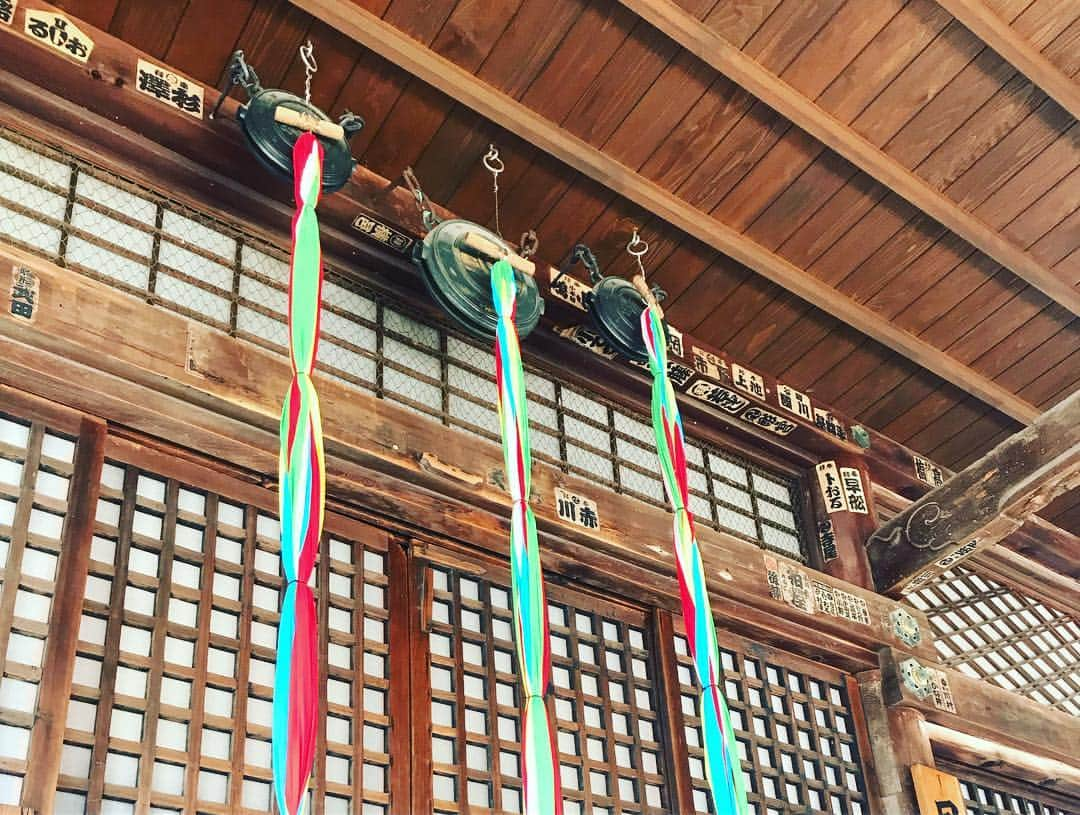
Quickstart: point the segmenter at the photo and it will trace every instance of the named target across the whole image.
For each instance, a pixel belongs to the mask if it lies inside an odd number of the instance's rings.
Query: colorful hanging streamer
[[[498,321],[495,349],[499,416],[508,489],[512,500],[511,533],[511,565],[516,649],[524,699],[522,718],[523,810],[526,815],[561,815],[563,810],[558,760],[554,731],[544,698],[551,681],[549,629],[534,515],[529,505],[531,485],[531,458],[524,375],[516,326],[516,283],[513,270],[508,261],[501,259],[491,269],[492,293]]]
[[[666,336],[659,308],[651,305],[642,312],[641,325],[653,377],[652,396],[652,418],[662,476],[673,513],[674,546],[686,633],[700,688],[700,704],[707,780],[710,785],[714,812],[718,815],[747,815],[748,807],[738,748],[722,689],[715,627],[710,605],[699,547],[695,535],[693,517],[688,507],[689,495],[683,428],[674,390],[668,378]]]
[[[272,770],[278,810],[283,815],[302,815],[308,808],[307,788],[314,760],[318,705],[317,629],[315,603],[309,583],[323,528],[325,496],[324,454],[319,402],[311,377],[318,346],[323,275],[318,221],[315,210],[321,189],[323,148],[313,133],[303,133],[293,148],[293,169],[296,209],[292,225],[292,256],[289,291],[289,335],[293,377],[283,405],[280,424],[279,499],[282,568],[287,582],[279,622],[273,704],[272,741]]]

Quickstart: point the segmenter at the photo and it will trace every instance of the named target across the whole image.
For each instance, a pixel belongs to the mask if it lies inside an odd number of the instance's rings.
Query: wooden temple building
[[[285,591],[278,498],[279,412],[290,381],[289,280],[294,183],[270,166],[253,131],[260,96],[281,89],[345,123],[349,160],[316,206],[325,270],[316,374],[325,444],[326,516],[311,580],[317,608],[317,722],[308,800],[313,815],[504,814],[524,812],[521,695],[509,553],[511,529],[492,344],[465,331],[430,294],[419,261],[434,223],[460,218],[503,236],[543,302],[543,316],[522,343],[531,439],[531,495],[547,592],[551,682],[545,689],[565,815],[689,815],[714,812],[668,504],[652,431],[649,369],[620,355],[595,324],[596,280],[640,274],[664,291],[668,365],[685,426],[689,494],[749,810],[756,815],[1078,815],[1080,792],[1080,0],[0,0],[0,813],[134,815],[276,813],[271,752],[278,628]]]

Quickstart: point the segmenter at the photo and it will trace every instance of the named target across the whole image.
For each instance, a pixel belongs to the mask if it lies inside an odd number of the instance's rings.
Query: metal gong
[[[279,108],[286,109],[298,115],[305,122],[333,122],[325,113],[301,97],[287,91],[276,89],[262,89],[257,73],[246,62],[242,51],[236,51],[231,57],[221,94],[209,118],[214,118],[231,89],[238,84],[249,94],[249,101],[238,109],[237,117],[249,147],[259,162],[271,171],[287,178],[292,178],[292,150],[303,130],[296,126],[278,121],[275,115]],[[345,133],[342,138],[334,138],[318,135],[324,150],[322,190],[329,193],[340,189],[348,180],[357,163],[351,155],[349,139],[364,126],[363,119],[349,112],[344,112],[337,122]]]
[[[636,362],[643,363],[648,362],[648,354],[642,337],[641,316],[645,306],[645,301],[630,281],[618,277],[605,277],[585,297],[585,303],[597,331],[609,346],[623,356]]]
[[[553,288],[562,276],[568,273],[570,267],[579,262],[587,269],[593,288],[583,299],[597,333],[612,350],[633,361],[643,364],[648,363],[648,354],[641,332],[641,316],[646,304],[642,296],[631,282],[619,277],[604,277],[591,250],[585,244],[576,244],[560,268],[560,274],[552,283]],[[652,290],[658,301],[664,298],[664,293],[656,286]]]
[[[484,238],[509,253],[510,249],[497,234],[476,223],[458,218],[437,223],[419,245],[416,259],[426,287],[433,298],[455,322],[471,335],[487,339],[495,338],[498,320],[494,309],[490,273],[493,261],[477,256],[463,244],[470,233]],[[543,301],[533,278],[515,270],[515,279],[517,284],[515,324],[520,338],[524,338],[535,328],[543,312]]]
[[[326,114],[300,97],[283,90],[267,89],[259,92],[238,110],[237,116],[249,145],[260,162],[270,170],[288,177],[292,176],[292,155],[293,147],[302,130],[275,120],[275,110],[280,106],[321,121],[331,121]],[[320,136],[324,151],[323,178],[322,187],[325,192],[332,192],[341,188],[348,180],[357,163],[351,154],[348,139],[363,127],[362,119],[347,113],[340,122],[346,134],[342,139],[330,139]]]

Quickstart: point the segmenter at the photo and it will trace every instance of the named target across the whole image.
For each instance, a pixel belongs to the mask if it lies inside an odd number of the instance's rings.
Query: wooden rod
[[[483,236],[469,231],[462,240],[461,246],[470,251],[470,253],[492,261],[496,261],[505,257],[514,269],[530,277],[535,275],[535,263],[515,253],[505,253],[500,246]]]
[[[647,284],[643,275],[637,274],[632,279],[632,283],[635,288],[643,298],[648,306],[657,308],[661,318],[664,318],[664,312],[657,302],[653,293]]]
[[[341,125],[331,121],[321,119],[309,114],[279,105],[275,108],[274,121],[298,128],[332,140],[339,140],[344,139],[345,135],[344,129]]]

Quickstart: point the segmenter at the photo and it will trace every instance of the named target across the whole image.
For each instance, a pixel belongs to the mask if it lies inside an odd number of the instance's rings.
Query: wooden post
[[[1080,482],[1080,390],[1040,416],[1033,424],[1005,440],[978,460],[906,508],[876,531],[867,547],[877,590],[894,594],[915,588],[974,552],[1000,540],[1020,526],[1024,518],[1035,513],[1061,493]]]
[[[888,815],[909,815],[918,811],[910,770],[913,763],[934,767],[931,744],[922,727],[923,716],[920,711],[909,708],[887,708],[883,697],[881,670],[861,672],[857,677],[871,751],[862,758],[873,767],[871,792],[876,801],[873,811]]]
[[[72,687],[76,649],[87,579],[94,522],[98,500],[106,434],[105,422],[87,417],[82,420],[74,461],[68,514],[64,530],[47,647],[43,666],[37,717],[32,734],[22,804],[41,815],[51,815],[60,765],[68,703]]]
[[[822,551],[823,570],[828,574],[864,588],[873,588],[873,581],[865,547],[868,539],[878,527],[869,470],[861,455],[839,455],[832,459],[820,463],[816,469],[817,487],[814,491],[814,504],[818,519],[817,539]],[[856,473],[862,498],[845,490],[845,481],[850,487],[854,479]],[[837,489],[840,495],[839,510],[823,491]]]
[[[431,811],[431,771],[430,686],[428,638],[421,628],[420,587],[424,578],[423,569],[418,567],[408,545],[399,538],[391,537],[388,543],[388,563],[389,585],[400,589],[389,593],[389,635],[390,671],[389,706],[391,721],[391,743],[390,802],[394,812]]]
[[[673,812],[695,812],[688,756],[684,734],[684,728],[676,660],[672,617],[670,612],[654,608],[651,615],[652,649],[660,682],[660,709],[662,729],[669,734],[667,760],[669,768],[670,807]]]

